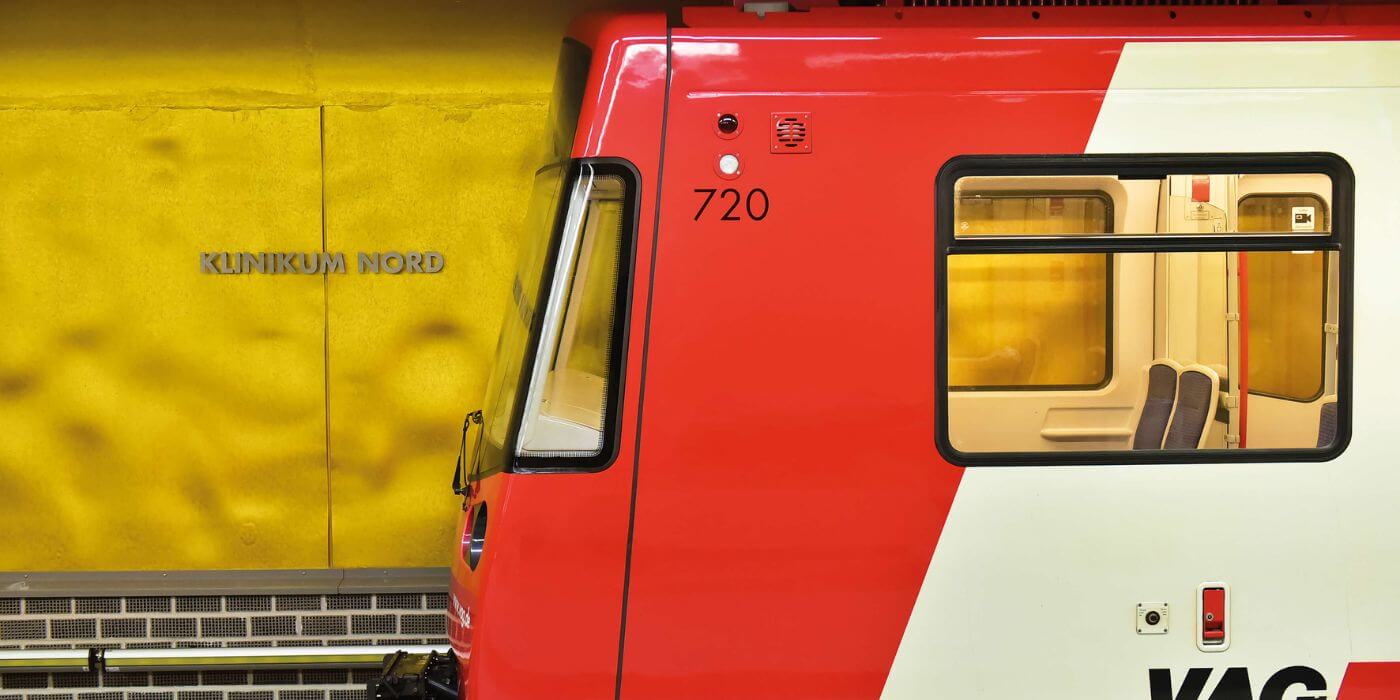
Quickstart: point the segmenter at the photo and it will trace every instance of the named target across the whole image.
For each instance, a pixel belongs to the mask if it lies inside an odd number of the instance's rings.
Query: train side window
[[[546,266],[546,282],[533,360],[525,377],[527,384],[516,440],[517,467],[523,469],[593,469],[605,467],[615,449],[632,247],[635,177],[619,166],[586,162],[580,165],[567,186],[551,260]]]
[[[1242,233],[1265,233],[1277,231],[1298,231],[1302,232],[1325,231],[1330,230],[1330,218],[1326,203],[1319,195],[1311,193],[1273,194],[1252,193],[1240,198],[1238,205],[1238,230]]]
[[[1314,461],[1330,459],[1345,449],[1350,434],[1351,170],[1340,158],[1326,154],[1240,154],[1232,155],[962,156],[940,170],[937,183],[937,445],[946,459],[964,465],[1098,464],[1236,461]]]
[[[1312,402],[1324,393],[1327,347],[1328,279],[1326,262],[1323,252],[1301,251],[1297,253],[1255,252],[1246,254],[1248,346],[1250,377],[1248,389],[1251,394],[1299,402]],[[1328,226],[1328,210],[1322,198],[1313,193],[1256,194],[1243,196],[1239,203],[1239,230],[1249,233],[1315,225],[1325,230]]]
[[[1325,253],[1319,251],[1261,252],[1244,253],[1246,262],[1248,346],[1249,393],[1301,402],[1312,402],[1323,394],[1326,356],[1327,261]]]
[[[993,390],[1095,389],[1108,383],[1111,367],[1111,256],[1090,254],[1037,255],[1034,265],[1016,265],[997,256],[959,257],[949,260],[950,291],[949,308],[953,316],[982,318],[983,323],[951,325],[949,341],[949,382],[955,391]],[[1112,199],[1104,192],[977,192],[964,192],[958,202],[957,230],[965,235],[996,234],[1007,229],[1026,235],[1073,235],[1083,232],[1111,233],[1113,229]]]

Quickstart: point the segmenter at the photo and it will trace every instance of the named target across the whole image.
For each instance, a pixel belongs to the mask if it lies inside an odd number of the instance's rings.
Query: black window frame
[[[1256,462],[1324,462],[1335,458],[1347,449],[1352,433],[1352,376],[1354,173],[1346,160],[1333,153],[1298,153],[960,155],[945,162],[935,179],[935,444],[940,456],[951,464],[969,467],[991,466],[1121,465]],[[949,429],[947,258],[959,254],[1078,252],[1082,253],[1295,251],[1310,250],[1337,252],[1339,263],[1339,329],[1337,343],[1337,435],[1330,447],[1320,448],[1211,449],[1143,451],[964,452],[952,447]],[[1253,174],[1325,174],[1331,179],[1331,230],[1325,234],[1166,234],[1040,238],[1001,236],[956,237],[954,220],[955,184],[964,177],[1071,176],[1111,176],[1123,179],[1163,179],[1167,176],[1206,173]]]
[[[1093,384],[991,385],[953,385],[948,388],[955,392],[1025,392],[1048,391],[1096,391],[1107,387],[1114,379],[1115,291],[1116,271],[1112,254],[1107,254],[1105,264],[1105,354],[1102,380]],[[1115,222],[1115,210],[1112,196],[1102,190],[1065,190],[993,190],[962,195],[988,199],[1005,198],[1075,197],[1098,199],[1104,202],[1107,229],[1102,235],[1114,234]]]
[[[618,456],[622,423],[621,412],[625,388],[629,331],[633,296],[640,200],[640,173],[633,164],[622,158],[583,158],[572,160],[563,182],[548,246],[543,263],[544,267],[535,299],[546,300],[555,282],[556,266],[571,192],[584,166],[593,168],[598,175],[619,177],[624,186],[616,298],[614,302],[611,354],[609,360],[606,402],[604,408],[603,443],[598,454],[586,457],[524,456],[519,454],[519,435],[528,401],[530,383],[537,359],[546,314],[542,311],[533,316],[522,362],[516,397],[503,447],[508,456],[506,471],[510,473],[595,473],[606,469],[613,464]]]

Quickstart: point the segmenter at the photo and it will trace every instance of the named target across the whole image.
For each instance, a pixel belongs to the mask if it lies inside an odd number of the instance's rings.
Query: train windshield
[[[549,134],[543,166],[536,171],[511,290],[511,299],[502,325],[485,400],[485,439],[477,471],[484,476],[504,469],[511,459],[507,443],[521,395],[526,390],[523,369],[544,308],[542,302],[545,268],[561,212],[560,201],[569,171],[569,162],[583,98],[591,52],[587,46],[567,38],[562,45],[548,120]]]

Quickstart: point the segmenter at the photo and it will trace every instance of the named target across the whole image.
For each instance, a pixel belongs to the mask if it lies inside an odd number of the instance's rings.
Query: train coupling
[[[368,683],[368,700],[457,700],[459,696],[458,675],[458,663],[454,653],[448,650],[444,655],[432,650],[426,654],[398,651],[385,656],[381,675]]]

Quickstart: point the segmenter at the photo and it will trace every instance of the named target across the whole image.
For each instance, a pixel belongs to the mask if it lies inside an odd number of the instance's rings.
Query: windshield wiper
[[[475,448],[479,446],[480,439],[474,444],[471,456],[469,458],[467,447],[468,437],[472,425],[483,425],[483,411],[479,409],[468,413],[465,418],[462,430],[460,447],[452,484],[454,494],[471,497],[472,486],[476,483],[480,468],[480,460]],[[465,484],[463,480],[464,467],[469,459],[471,472],[467,475]]]

